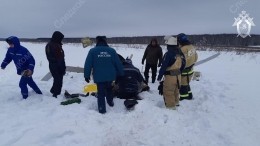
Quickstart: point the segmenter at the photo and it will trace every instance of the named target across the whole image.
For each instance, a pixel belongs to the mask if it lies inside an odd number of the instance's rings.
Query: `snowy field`
[[[107,114],[102,115],[97,112],[97,102],[95,97],[91,97],[82,98],[82,103],[65,106],[61,106],[60,102],[64,100],[63,96],[59,96],[58,99],[53,98],[49,92],[52,84],[52,79],[48,82],[41,81],[41,78],[48,73],[48,64],[44,53],[45,44],[22,43],[23,46],[27,47],[36,59],[36,66],[34,74],[34,79],[44,93],[42,96],[37,95],[31,90],[29,90],[30,97],[26,100],[22,100],[18,85],[20,77],[17,75],[13,62],[4,70],[0,70],[0,146],[260,146],[260,140],[260,98],[259,91],[260,54],[255,53],[240,55],[230,52],[221,52],[221,55],[215,59],[200,65],[194,69],[202,72],[202,76],[200,81],[193,81],[191,85],[195,99],[191,101],[180,101],[180,107],[175,111],[165,109],[162,96],[159,95],[157,90],[158,82],[154,84],[150,83],[151,91],[139,94],[144,98],[136,107],[135,110],[130,112],[126,111],[123,104],[123,100],[115,99],[115,107],[107,107]],[[76,66],[83,67],[89,48],[83,48],[78,44],[64,44],[64,48],[66,56],[66,64],[69,66]],[[67,73],[64,79],[63,94],[65,89],[72,93],[82,92],[85,82],[82,74],[72,73]],[[133,54],[133,63],[141,70],[142,66],[141,61],[144,49],[129,48],[127,45],[116,45],[115,49],[126,58],[129,54]],[[2,61],[6,52],[7,46],[6,42],[0,42],[0,60]],[[215,52],[199,52],[199,61],[217,53]]]

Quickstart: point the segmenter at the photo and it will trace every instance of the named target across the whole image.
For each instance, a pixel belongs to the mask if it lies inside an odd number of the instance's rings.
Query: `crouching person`
[[[163,90],[163,95],[166,107],[167,108],[175,110],[177,108],[175,107],[179,105],[179,91],[181,79],[181,71],[184,69],[185,65],[185,60],[184,56],[180,50],[177,45],[177,38],[173,37],[171,37],[167,39],[165,43],[167,44],[167,51],[164,56],[161,68],[160,69],[159,74],[157,80],[160,81],[164,75]]]
[[[1,69],[5,69],[8,64],[13,60],[16,67],[18,76],[19,75],[21,75],[19,86],[21,89],[21,93],[23,97],[23,99],[27,99],[28,95],[28,90],[27,85],[28,85],[38,94],[42,94],[42,92],[41,91],[33,80],[32,75],[34,70],[35,62],[34,58],[30,52],[24,47],[20,45],[20,42],[18,38],[14,36],[12,36],[8,38],[7,37],[6,41],[9,45],[8,52],[7,50],[6,56],[1,65]]]
[[[125,99],[132,99],[136,100],[139,99],[138,94],[138,93],[142,92],[140,90],[143,85],[143,80],[144,80],[139,70],[140,69],[138,69],[132,65],[132,61],[129,59],[125,59],[127,60],[121,60],[124,68],[124,76],[117,78],[116,83],[118,83],[119,88],[118,93],[118,98]]]
[[[95,38],[97,43],[95,48],[90,49],[85,62],[84,74],[85,80],[89,83],[91,71],[93,70],[93,75],[94,81],[97,85],[98,93],[97,92],[98,107],[99,113],[103,113],[102,114],[106,113],[106,108],[105,97],[109,106],[114,106],[112,91],[112,81],[116,80],[117,75],[118,76],[123,76],[123,68],[118,56],[115,50],[114,49],[109,47],[106,41],[106,37],[104,36],[99,36]]]

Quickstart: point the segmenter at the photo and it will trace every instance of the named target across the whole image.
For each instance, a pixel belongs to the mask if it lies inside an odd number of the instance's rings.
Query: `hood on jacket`
[[[19,39],[15,36],[11,36],[7,38],[6,41],[8,44],[13,44],[15,48],[20,47],[20,43]]]
[[[150,42],[150,44],[149,45],[154,47],[152,44],[154,41],[155,43],[155,47],[160,46],[159,45],[158,42],[156,38],[153,38]]]
[[[56,43],[63,44],[61,43],[64,37],[64,36],[61,32],[57,31],[55,31],[52,36],[51,41]]]
[[[180,50],[181,51],[179,47],[176,45],[167,45],[167,51],[172,52],[175,54],[180,54]]]

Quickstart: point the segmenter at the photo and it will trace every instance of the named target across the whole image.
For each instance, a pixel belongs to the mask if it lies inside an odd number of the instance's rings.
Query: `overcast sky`
[[[251,34],[260,34],[260,0],[174,0],[0,0],[0,37],[6,38],[11,35],[15,35],[19,37],[33,38],[42,37],[50,37],[54,30],[58,30],[64,33],[65,37],[78,37],[102,35],[107,35],[108,37],[119,36],[133,36],[156,35],[162,35],[177,34],[183,32],[188,34],[223,33],[237,33],[236,27],[232,27],[234,20],[242,10],[246,10],[254,19],[255,27],[252,27]]]

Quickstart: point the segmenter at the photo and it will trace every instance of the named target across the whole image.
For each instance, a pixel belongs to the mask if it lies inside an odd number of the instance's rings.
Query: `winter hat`
[[[177,38],[175,37],[172,37],[168,38],[165,42],[165,44],[170,45],[177,45]]]
[[[97,35],[96,40],[97,43],[102,42],[106,42],[107,39],[106,36],[98,36]]]

